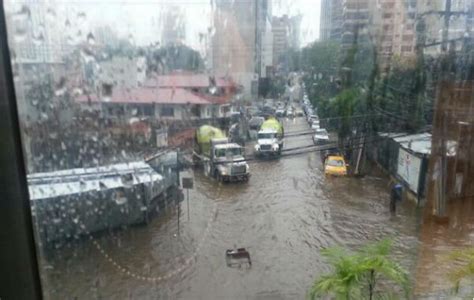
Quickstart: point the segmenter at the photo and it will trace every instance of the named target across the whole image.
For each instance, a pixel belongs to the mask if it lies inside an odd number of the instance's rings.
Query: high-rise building
[[[415,29],[416,7],[416,1],[378,0],[377,8],[372,17],[372,27],[371,32],[374,38],[373,39],[376,44],[380,66],[383,69],[390,64],[392,58],[396,56],[402,59],[410,58],[414,57],[415,53],[416,36]]]
[[[321,3],[320,24],[320,34],[319,39],[322,41],[330,40],[329,39],[331,27],[331,5],[332,1],[330,0],[322,0]]]
[[[281,63],[282,59],[282,55],[288,51],[289,45],[289,32],[288,19],[289,19],[287,15],[284,15],[280,17],[273,17],[272,22],[273,44],[273,66],[276,67]]]
[[[303,15],[299,14],[289,18],[289,46],[294,49],[299,49],[301,45],[301,26],[302,16]]]
[[[342,3],[342,12],[341,35],[341,45],[342,49],[346,49],[352,46],[354,42],[361,43],[367,42],[372,23],[371,23],[376,0],[344,0]]]
[[[339,40],[341,36],[342,14],[342,0],[322,0],[321,5],[320,31],[320,41],[333,40]]]
[[[186,20],[185,13],[181,7],[173,5],[164,10],[160,19],[162,23],[160,28],[162,28],[161,35],[162,36],[161,43],[164,45],[173,45],[181,43],[185,39],[186,35]]]
[[[20,63],[57,63],[61,61],[62,55],[61,41],[62,33],[60,29],[59,18],[54,18],[50,16],[55,13],[54,8],[54,2],[50,1],[43,2],[31,0],[26,0],[19,10],[12,15],[12,33],[14,46],[16,59]]]
[[[269,37],[265,38],[267,22],[266,20],[271,17],[271,1],[265,0],[252,2],[244,1],[239,1],[217,0],[214,7],[214,25],[215,32],[212,38],[212,69],[215,74],[219,76],[226,75],[231,75],[237,83],[241,84],[244,88],[243,93],[245,97],[256,96],[258,89],[258,81],[260,76],[264,73],[262,70],[262,63],[264,54],[268,52],[267,47],[263,47],[263,41],[269,39]]]

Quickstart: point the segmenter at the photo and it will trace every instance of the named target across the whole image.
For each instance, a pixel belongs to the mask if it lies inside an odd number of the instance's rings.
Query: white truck
[[[257,156],[275,156],[280,155],[283,148],[283,140],[284,130],[282,125],[279,121],[274,118],[270,118],[263,123],[259,132],[257,136],[257,143],[255,146],[255,152]]]
[[[243,155],[243,147],[236,143],[231,143],[227,137],[218,129],[207,125],[204,125],[197,129],[196,134],[195,148],[193,153],[194,158],[202,163],[206,175],[214,177],[219,181],[247,181],[250,176],[249,167]]]

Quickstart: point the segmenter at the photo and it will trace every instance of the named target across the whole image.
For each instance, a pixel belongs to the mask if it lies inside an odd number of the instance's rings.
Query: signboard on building
[[[420,173],[422,163],[422,159],[409,152],[401,147],[399,149],[398,158],[397,173],[406,183],[411,191],[417,194],[418,192]]]
[[[163,148],[168,146],[168,132],[167,128],[163,128],[165,129],[160,129],[156,130],[156,146],[159,148]]]

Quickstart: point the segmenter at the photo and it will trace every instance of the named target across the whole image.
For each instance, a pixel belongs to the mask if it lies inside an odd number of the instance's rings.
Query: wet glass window
[[[472,296],[474,188],[474,2],[467,0],[396,1],[392,0],[180,0],[115,1],[9,0],[3,2],[20,132],[44,299],[371,299],[375,298],[426,299]]]

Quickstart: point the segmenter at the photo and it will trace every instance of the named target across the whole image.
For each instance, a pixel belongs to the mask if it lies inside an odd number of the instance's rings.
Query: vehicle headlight
[[[256,151],[259,151],[260,149],[260,145],[258,144],[257,143],[254,147]]]
[[[219,169],[220,174],[224,176],[228,175],[229,172],[228,171],[229,168],[226,166],[221,166]]]
[[[249,172],[250,170],[250,168],[248,164],[244,165],[246,166],[246,172]]]
[[[272,147],[273,150],[276,151],[278,150],[279,146],[278,144],[273,144]]]

